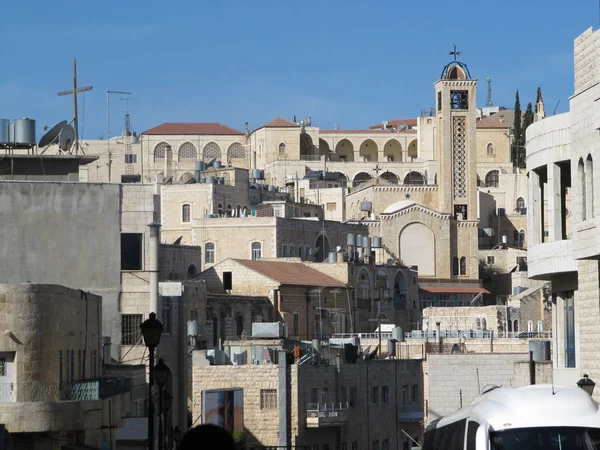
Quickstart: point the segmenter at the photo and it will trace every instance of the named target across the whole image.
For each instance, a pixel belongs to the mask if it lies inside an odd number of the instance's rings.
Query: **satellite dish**
[[[61,121],[50,129],[47,133],[43,135],[39,142],[38,147],[45,147],[50,145],[55,142],[61,131],[68,123],[67,121]]]
[[[60,132],[59,137],[59,149],[64,152],[70,152],[72,146],[74,142],[74,131],[73,127],[69,125],[65,125]]]

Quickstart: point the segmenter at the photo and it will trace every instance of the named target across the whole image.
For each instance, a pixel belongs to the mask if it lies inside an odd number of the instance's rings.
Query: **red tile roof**
[[[142,135],[243,135],[244,133],[220,123],[169,123],[167,122],[143,132]]]
[[[483,288],[475,286],[469,287],[429,287],[425,286],[423,287],[419,287],[419,293],[447,293],[470,294],[480,294],[478,293],[490,294],[490,292]]]
[[[355,130],[351,129],[347,130],[341,130],[320,130],[320,133],[337,134],[383,134],[406,133],[410,134],[418,132],[415,130],[410,129],[404,130],[399,132],[395,130],[370,129],[366,130]]]
[[[477,128],[510,128],[511,124],[497,120],[493,120],[485,118],[483,119],[477,120],[476,125]]]
[[[292,122],[280,117],[278,117],[260,127],[295,127],[299,125],[293,122]]]
[[[250,269],[276,281],[284,285],[309,286],[332,287],[345,287],[345,284],[331,277],[320,272],[301,263],[252,260],[233,259],[238,263]]]
[[[402,125],[417,126],[418,122],[418,118],[413,118],[409,119],[403,119],[393,120],[387,121],[387,126],[390,127],[395,127],[399,125]],[[383,128],[383,123],[379,123],[374,125],[370,126],[371,129],[379,129]]]

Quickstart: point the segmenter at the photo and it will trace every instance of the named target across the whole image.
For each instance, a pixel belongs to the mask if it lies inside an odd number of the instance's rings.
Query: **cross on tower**
[[[453,46],[453,51],[448,54],[454,56],[454,61],[457,61],[457,56],[461,55],[461,52],[457,51],[457,47],[455,43]]]
[[[78,118],[77,97],[77,93],[92,90],[92,86],[88,86],[80,88],[77,88],[77,72],[76,61],[74,58],[73,65],[73,89],[71,90],[62,91],[57,93],[58,96],[73,95],[74,105],[74,120],[73,118],[74,126],[75,138],[73,146],[75,150],[75,154],[77,154],[79,149],[83,150],[79,144],[78,135]]]
[[[376,172],[376,184],[379,184],[379,172],[383,170],[384,169],[379,168],[378,164],[377,163],[374,169],[371,169]]]

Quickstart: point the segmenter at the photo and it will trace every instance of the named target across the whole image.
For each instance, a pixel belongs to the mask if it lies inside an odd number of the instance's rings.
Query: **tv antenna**
[[[74,139],[73,146],[75,150],[75,155],[80,150],[85,154],[79,143],[78,125],[78,116],[77,93],[78,93],[92,90],[92,86],[87,86],[79,88],[77,86],[77,69],[76,58],[73,61],[73,90],[68,90],[62,91],[57,93],[58,96],[73,95],[74,113],[73,124],[74,122]]]
[[[111,180],[112,170],[112,155],[110,146],[111,134],[110,130],[111,126],[110,111],[110,95],[113,94],[128,95],[132,95],[131,93],[123,91],[109,90],[107,92],[107,134],[108,156],[108,173],[109,183],[113,181]]]

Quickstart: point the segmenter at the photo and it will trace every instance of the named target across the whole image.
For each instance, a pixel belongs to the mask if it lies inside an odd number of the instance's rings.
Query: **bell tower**
[[[450,53],[455,59],[444,67],[440,79],[435,83],[437,132],[435,145],[438,163],[439,211],[452,214],[457,221],[477,221],[476,122],[476,80],[471,77],[467,65],[456,59],[460,54],[454,45],[454,50]]]

